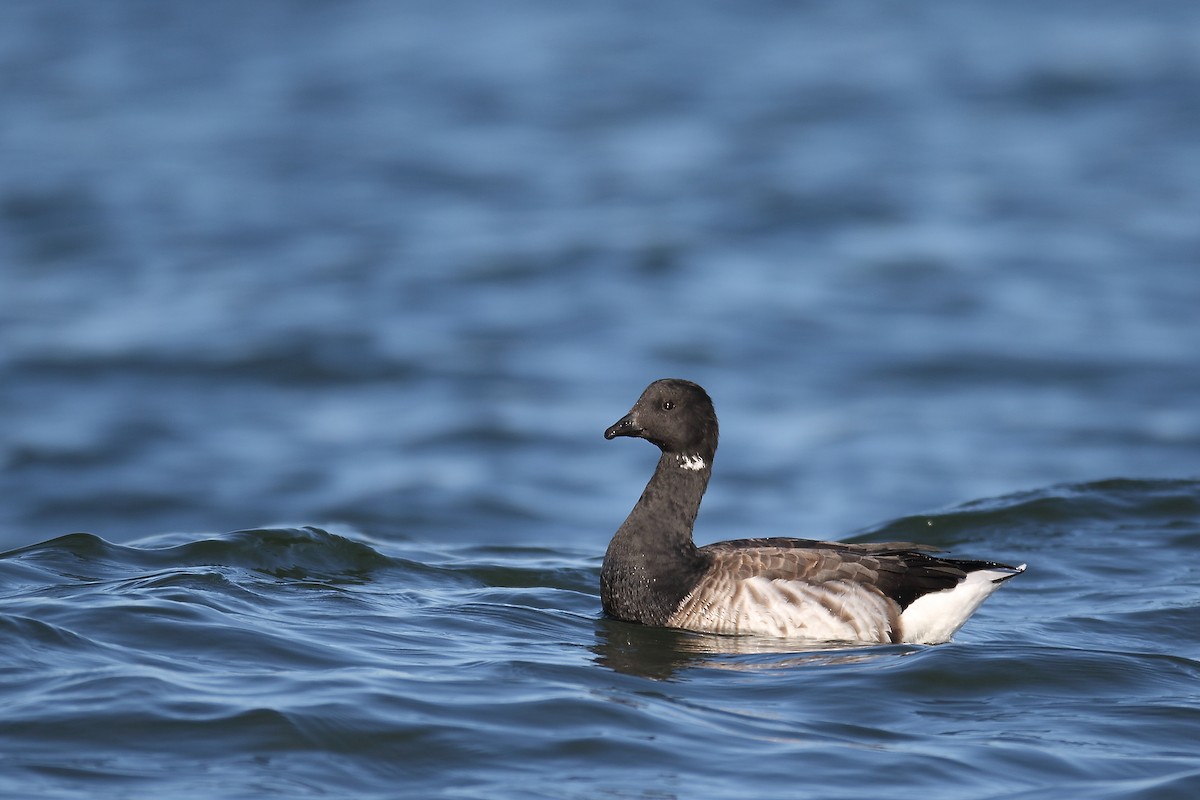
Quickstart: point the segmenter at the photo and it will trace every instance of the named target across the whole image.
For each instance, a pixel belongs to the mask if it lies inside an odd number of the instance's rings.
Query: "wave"
[[[279,618],[267,637],[290,628],[341,626],[342,619],[327,619],[331,591],[345,611],[357,614],[355,623],[384,636],[419,634],[479,636],[492,624],[540,637],[562,638],[563,626],[588,621],[598,613],[596,565],[543,548],[509,547],[444,548],[397,544],[407,557],[384,553],[376,545],[313,527],[243,529],[217,536],[188,540],[178,533],[120,545],[88,533],[74,533],[0,554],[0,603],[49,602],[48,619],[66,620],[65,633],[83,613],[108,611],[121,620],[135,614],[164,618],[180,629],[259,627],[262,620]]]
[[[131,568],[143,570],[208,566],[236,567],[282,578],[363,579],[375,571],[402,563],[365,544],[315,527],[267,528],[240,530],[214,537],[166,545],[178,535],[157,537],[129,545],[116,544],[90,533],[74,533],[0,554],[0,560],[18,559],[48,568],[60,568],[80,577],[111,576],[114,569]]]
[[[904,539],[945,546],[964,541],[1021,540],[1032,535],[1043,536],[1048,529],[1066,530],[1072,524],[1115,522],[1122,520],[1157,522],[1200,519],[1200,479],[1150,480],[1117,478],[1083,483],[1063,484],[986,499],[972,501],[938,512],[905,516],[856,532],[850,540]]]
[[[271,778],[300,775],[312,759],[333,759],[348,775],[341,789],[391,797],[399,779],[435,794],[439,779],[471,762],[482,770],[541,757],[565,768],[631,758],[701,774],[716,753],[733,764],[771,747],[819,765],[844,758],[820,779],[823,785],[856,785],[863,752],[877,753],[899,775],[918,753],[967,743],[919,766],[955,780],[975,769],[997,774],[1023,760],[1034,775],[1083,774],[1115,752],[1132,752],[1123,767],[1134,771],[1143,754],[1171,767],[1159,785],[1174,791],[1188,781],[1195,757],[1177,744],[1193,740],[1198,720],[1187,699],[1200,671],[1193,617],[1199,601],[1191,557],[1200,525],[1200,483],[1120,480],[1050,487],[885,523],[874,534],[962,544],[988,541],[987,556],[1022,551],[1030,572],[988,603],[954,643],[932,647],[903,645],[822,647],[648,628],[601,618],[596,589],[598,553],[560,548],[374,541],[313,528],[265,528],[198,537],[170,534],[120,545],[81,532],[0,554],[0,631],[7,672],[0,740],[23,761],[85,775],[89,790],[111,770],[151,770],[145,753],[171,752],[178,760],[155,775],[156,788],[201,763],[237,771],[249,753],[271,759]]]

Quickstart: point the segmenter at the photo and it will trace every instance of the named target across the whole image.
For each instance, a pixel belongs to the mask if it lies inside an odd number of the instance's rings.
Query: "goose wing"
[[[818,584],[834,581],[851,581],[876,590],[895,602],[902,610],[922,595],[953,588],[972,570],[1004,566],[993,562],[947,559],[929,555],[938,549],[932,546],[903,542],[865,543],[858,544],[787,538],[759,538],[724,541],[701,548],[701,552],[712,555],[715,568],[736,573],[743,579],[758,576],[774,580],[795,581]]]
[[[669,624],[684,628],[717,633],[752,634],[832,640],[888,642],[902,640],[900,617],[906,607],[921,596],[956,587],[969,572],[985,562],[959,562],[936,558],[909,543],[848,544],[796,539],[745,539],[716,543],[700,549],[710,562],[705,574],[677,608]]]

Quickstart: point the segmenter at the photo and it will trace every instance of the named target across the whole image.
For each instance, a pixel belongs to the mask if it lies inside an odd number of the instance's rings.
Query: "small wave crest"
[[[164,536],[126,545],[116,544],[90,533],[74,533],[0,554],[0,561],[17,561],[81,578],[101,579],[113,577],[114,571],[182,568],[204,566],[241,568],[280,578],[338,580],[365,580],[372,572],[402,563],[366,544],[314,527],[268,528],[240,530],[214,537],[176,543],[167,543],[178,537]]]
[[[1200,517],[1200,480],[1151,480],[1112,479],[1085,483],[1060,485],[970,502],[939,512],[902,517],[854,534],[852,540],[904,539],[946,547],[962,542],[1010,540],[1017,543],[1034,534],[1041,536],[1048,530],[1069,531],[1073,526],[1133,519],[1147,522]]]

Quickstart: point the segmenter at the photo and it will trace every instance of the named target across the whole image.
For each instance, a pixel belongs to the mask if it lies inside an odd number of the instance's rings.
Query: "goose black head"
[[[690,381],[679,379],[661,379],[649,384],[629,413],[605,431],[605,439],[626,436],[644,438],[658,446],[665,453],[676,454],[684,458],[698,457],[709,465],[717,447],[718,435],[718,422],[711,399],[702,387]]]

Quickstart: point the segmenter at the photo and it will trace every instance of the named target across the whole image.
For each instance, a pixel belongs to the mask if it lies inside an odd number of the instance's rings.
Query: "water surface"
[[[445,797],[764,796],[863,797],[914,791],[933,797],[1189,797],[1200,785],[1199,632],[1194,622],[1200,578],[1185,554],[1200,544],[1200,486],[1195,482],[1112,482],[1052,488],[895,521],[863,535],[890,536],[920,531],[933,543],[1027,560],[1034,566],[991,599],[950,645],[818,646],[650,629],[599,618],[595,556],[563,548],[372,542],[314,528],[249,530],[196,540],[172,535],[121,546],[81,533],[9,552],[0,559],[5,656],[3,792],[15,796],[270,796]]]
[[[75,3],[7,2],[0,11],[0,424],[0,794],[18,797],[883,797],[1189,798],[1197,795],[1197,464],[1200,453],[1200,7],[1193,3],[737,4],[379,3]],[[759,535],[914,538],[969,556],[1030,564],[946,646],[820,649],[638,629],[599,618],[598,559],[655,463],[649,445],[600,439],[649,381],[667,375],[700,381],[715,398],[723,436],[698,541]]]

